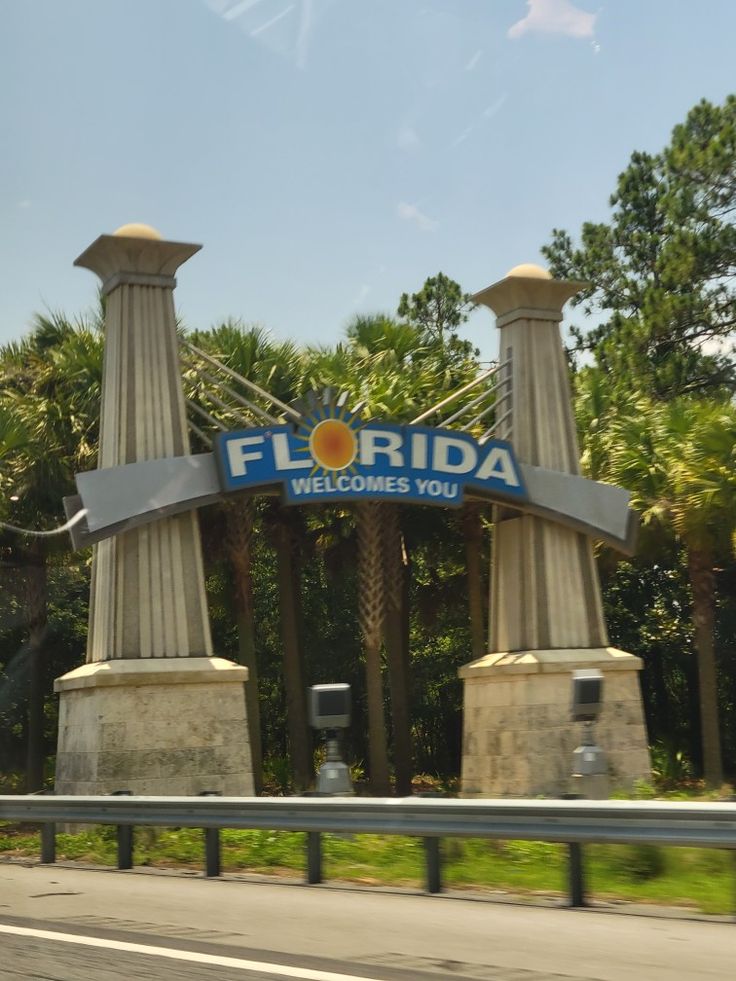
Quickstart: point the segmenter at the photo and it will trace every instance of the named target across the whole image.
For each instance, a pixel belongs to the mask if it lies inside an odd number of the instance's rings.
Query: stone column
[[[119,534],[96,545],[93,554],[87,664],[55,681],[61,696],[56,788],[59,793],[104,793],[119,789],[155,794],[188,794],[210,789],[238,795],[253,792],[243,690],[248,670],[213,656],[197,513],[192,511]],[[99,468],[109,468],[154,459],[187,455],[190,451],[180,372],[173,295],[176,269],[201,248],[197,245],[165,241],[149,226],[128,225],[112,235],[101,235],[74,263],[98,273],[106,302]]]
[[[504,508],[496,508],[491,578],[489,654],[460,669],[465,683],[463,790],[467,795],[532,795],[564,793],[579,734],[568,720],[572,669],[594,667],[604,670],[606,707],[599,728],[599,741],[610,757],[613,784],[628,784],[649,774],[649,761],[637,672],[643,664],[638,658],[609,647],[591,539],[557,523]],[[511,441],[520,462],[566,473],[579,474],[579,456],[566,360],[559,331],[563,305],[583,284],[553,280],[548,272],[534,265],[513,268],[506,278],[477,294],[475,300],[495,311],[500,335],[500,361],[509,363],[510,380],[498,414],[505,421],[498,435]]]

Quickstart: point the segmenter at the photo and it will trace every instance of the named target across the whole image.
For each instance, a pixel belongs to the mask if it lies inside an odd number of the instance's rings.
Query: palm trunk
[[[363,636],[366,664],[366,685],[369,731],[369,758],[371,786],[374,794],[384,797],[390,793],[390,785],[385,722],[381,654],[382,629],[384,617],[384,598],[382,556],[382,535],[380,509],[378,502],[361,502],[356,505],[359,569],[359,619]]]
[[[26,791],[30,793],[43,789],[45,753],[44,730],[45,675],[46,655],[45,643],[46,639],[48,614],[47,565],[46,555],[41,545],[29,549],[29,562],[26,572],[26,602],[28,614],[29,638],[28,646],[29,674],[28,732],[26,775]]]
[[[485,595],[482,556],[483,529],[482,518],[484,505],[474,502],[469,502],[463,506],[462,523],[465,547],[472,655],[474,659],[482,657],[487,651],[486,633]]]
[[[228,505],[226,511],[226,543],[227,556],[233,579],[233,594],[238,634],[239,662],[247,668],[249,674],[245,692],[248,727],[255,793],[259,794],[262,789],[262,751],[259,696],[258,691],[258,669],[255,647],[252,588],[252,543],[254,527],[255,511],[253,499],[244,498]]]
[[[287,711],[287,722],[294,787],[298,791],[306,791],[312,780],[311,737],[307,718],[303,660],[299,631],[300,614],[298,565],[295,561],[295,542],[291,517],[281,508],[277,506],[277,518],[275,526],[275,539],[277,556],[285,687]]]
[[[693,598],[693,616],[695,628],[695,642],[698,664],[702,748],[705,781],[708,786],[719,787],[723,781],[723,771],[720,738],[717,669],[714,646],[715,581],[712,557],[709,550],[688,547],[688,569]]]
[[[399,507],[394,504],[382,504],[383,548],[385,603],[384,641],[387,653],[390,687],[395,779],[396,794],[406,796],[411,793],[412,759],[410,708],[409,656],[408,637],[405,630],[408,568],[399,519]]]

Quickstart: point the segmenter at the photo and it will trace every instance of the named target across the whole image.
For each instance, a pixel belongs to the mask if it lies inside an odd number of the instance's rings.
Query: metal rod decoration
[[[212,447],[212,439],[200,429],[191,419],[187,419],[187,425],[190,431],[196,434],[210,450]]]
[[[481,403],[491,395],[494,390],[491,389],[482,391],[482,392],[455,412],[440,424],[444,426],[449,426],[463,416],[467,412],[471,410]]]
[[[496,402],[487,407],[468,422],[464,423],[462,427],[461,426],[462,431],[466,431],[470,429],[487,415],[498,407],[498,403]],[[494,429],[496,424],[494,421]]]
[[[292,420],[297,422],[301,420],[300,414],[271,394],[224,364],[206,353],[187,340],[181,343],[190,351],[202,358],[207,362],[245,386],[277,407]]]
[[[214,417],[195,402],[187,398],[185,401],[186,405],[216,428],[222,431],[227,431],[227,427],[221,422]]]
[[[507,362],[503,362],[482,373],[468,383],[449,395],[416,418],[412,420],[410,424],[414,425],[424,421],[435,413],[471,390],[505,366]]]
[[[504,422],[512,412],[512,407],[511,407],[499,417],[495,420],[493,426],[488,429],[479,439],[478,441],[481,445],[490,438],[498,428],[502,422]]]
[[[213,384],[228,395],[249,409],[268,423],[273,424],[277,422],[275,418],[262,409],[257,405],[238,393],[224,382],[202,368],[189,358],[182,358],[182,362],[188,369],[193,371],[200,377]]]
[[[209,401],[222,410],[225,414],[234,418],[240,425],[247,426],[251,424],[251,420],[237,408],[226,403],[211,391],[204,389],[201,394]]]

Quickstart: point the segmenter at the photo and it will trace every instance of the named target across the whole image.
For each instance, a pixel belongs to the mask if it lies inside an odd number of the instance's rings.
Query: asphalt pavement
[[[496,902],[480,894],[433,896],[332,885],[313,887],[279,881],[207,880],[193,875],[140,871],[124,872],[0,863],[0,979],[52,981],[111,981],[124,978],[201,979],[299,978],[308,981],[432,981],[442,978],[506,981],[719,981],[733,977],[736,948],[736,923],[695,920],[683,915],[624,915],[614,912],[565,910]]]

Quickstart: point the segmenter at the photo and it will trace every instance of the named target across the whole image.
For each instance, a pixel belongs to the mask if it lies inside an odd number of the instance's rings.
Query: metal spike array
[[[213,436],[220,431],[279,423],[286,419],[297,423],[301,418],[301,414],[258,385],[232,369],[222,361],[183,339],[180,343],[180,356],[185,392],[189,428],[205,446],[211,448]]]
[[[281,423],[287,421],[298,423],[320,406],[327,406],[333,402],[341,408],[350,400],[350,392],[326,387],[320,392],[310,392],[291,405],[286,404],[215,357],[186,340],[181,340],[180,350],[190,430],[207,446],[211,448],[213,436],[219,431]],[[415,425],[425,422],[438,427],[456,429],[476,435],[481,445],[493,437],[511,439],[511,361],[510,352],[505,360],[484,371],[413,419],[410,424]],[[366,404],[362,401],[350,409],[353,415],[359,414]]]
[[[506,360],[481,373],[475,378],[447,396],[412,420],[413,425],[428,422],[437,427],[452,428],[475,434],[482,424],[486,427],[478,437],[479,443],[484,443],[495,436],[510,440],[511,394],[511,361],[510,353]],[[456,402],[473,393],[470,399],[457,407]],[[476,410],[470,418],[463,418]]]

